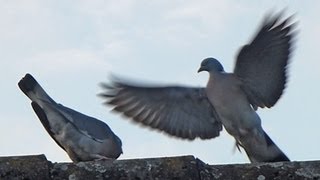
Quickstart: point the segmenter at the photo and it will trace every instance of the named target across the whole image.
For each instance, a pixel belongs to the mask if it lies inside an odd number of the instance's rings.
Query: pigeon
[[[241,48],[237,56],[233,73],[227,73],[219,61],[212,57],[206,58],[202,61],[198,72],[205,71],[209,73],[209,80],[205,87],[170,86],[152,85],[130,81],[115,77],[108,83],[102,83],[104,90],[100,95],[105,99],[105,103],[113,107],[113,110],[122,114],[132,120],[146,126],[166,133],[175,137],[192,140],[196,138],[205,139],[210,139],[218,136],[223,127],[231,135],[235,138],[236,146],[239,150],[244,149],[251,162],[269,162],[290,161],[288,158],[266,133],[262,127],[260,117],[256,112],[258,108],[272,108],[282,95],[287,81],[287,70],[293,47],[296,23],[291,21],[293,16],[284,19],[281,13],[266,17],[251,42]]]
[[[113,160],[118,158],[122,153],[122,143],[119,137],[114,134],[114,133],[107,124],[99,120],[81,113],[57,103],[51,98],[30,74],[26,74],[19,82],[18,85],[24,94],[32,101],[31,104],[33,109],[48,133],[59,146],[66,151],[72,161],[76,163],[78,162],[105,159]]]

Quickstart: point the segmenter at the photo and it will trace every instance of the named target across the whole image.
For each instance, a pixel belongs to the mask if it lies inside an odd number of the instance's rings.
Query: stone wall
[[[259,180],[270,179],[320,179],[320,161],[292,162],[263,163],[249,164],[212,165],[206,164],[192,156],[137,159],[109,161],[104,160],[92,162],[81,162],[76,164],[72,163],[53,163],[47,160],[44,155],[35,155],[31,156],[0,157],[0,179],[25,179],[40,179],[44,180],[49,179],[53,179],[57,180],[64,179],[76,180],[87,179],[129,179],[139,180],[150,179],[181,179],[185,180],[192,179],[198,180],[203,179],[209,180],[210,179],[255,179]]]

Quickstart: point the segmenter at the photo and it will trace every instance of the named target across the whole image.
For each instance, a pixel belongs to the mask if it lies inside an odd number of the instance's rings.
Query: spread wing
[[[234,73],[243,80],[243,89],[246,93],[251,104],[255,107],[272,107],[278,100],[282,94],[287,80],[287,75],[286,71],[292,49],[294,33],[294,24],[290,23],[292,16],[282,21],[281,14],[271,17],[265,19],[257,34],[254,38],[251,43],[244,46],[239,53],[236,62]]]
[[[220,123],[214,109],[207,98],[204,88],[194,88],[173,86],[169,87],[152,87],[135,85],[118,81],[111,85],[103,84],[105,92],[100,95],[108,100],[106,103],[114,107],[114,111],[120,112],[134,121],[158,130],[163,131],[173,136],[192,140],[199,136],[202,139],[207,139],[216,137],[222,129],[221,121]]]

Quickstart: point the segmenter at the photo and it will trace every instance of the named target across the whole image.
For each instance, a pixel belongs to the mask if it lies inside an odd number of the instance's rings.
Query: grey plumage
[[[38,83],[30,74],[26,74],[24,78],[19,81],[18,86],[23,92],[32,102],[31,104],[34,111],[49,134],[60,147],[66,151],[73,162],[88,161],[99,159],[115,159],[119,157],[122,152],[122,144],[120,139],[115,135],[107,124],[97,119],[93,118],[57,103],[46,93]]]
[[[248,96],[250,103],[255,106],[271,108],[278,100],[282,94],[287,80],[287,75],[286,70],[293,47],[293,43],[295,34],[294,29],[296,24],[289,24],[292,18],[292,16],[280,22],[281,14],[278,15],[274,17],[270,16],[266,17],[260,30],[251,43],[244,46],[240,51],[237,57],[236,64],[234,70],[234,74],[244,82],[242,87]]]
[[[179,137],[192,140],[198,137],[205,139],[213,138],[219,135],[223,125],[217,120],[215,111],[208,100],[206,96],[204,88],[190,88],[174,86],[168,87],[143,87],[134,85],[130,85],[130,83],[115,82],[112,88],[104,84],[104,87],[113,91],[101,95],[111,99],[108,103],[115,106],[114,110],[121,112],[128,117],[132,117],[135,121],[167,133],[173,136]]]
[[[219,61],[213,58],[206,58],[202,62],[198,72],[205,71],[209,72],[209,80],[207,86],[203,88],[164,86],[152,86],[140,85],[122,80],[113,80],[112,85],[103,85],[106,91],[101,95],[107,99],[107,104],[114,106],[114,110],[122,113],[131,119],[135,121],[167,133],[174,136],[186,139],[193,139],[197,137],[204,139],[217,137],[223,126],[229,134],[235,138],[237,146],[244,148],[251,162],[260,162],[289,161],[289,159],[271,139],[265,132],[262,127],[260,118],[255,110],[259,107],[271,107],[278,101],[282,94],[287,80],[286,71],[292,49],[293,40],[295,33],[294,28],[294,24],[290,23],[292,17],[282,20],[281,14],[273,16],[270,16],[264,20],[257,34],[250,43],[244,46],[240,51],[237,57],[234,73],[226,73]]]

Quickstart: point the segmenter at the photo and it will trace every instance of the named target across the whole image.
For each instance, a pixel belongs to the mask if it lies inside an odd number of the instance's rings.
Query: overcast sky
[[[44,154],[52,162],[70,161],[67,155],[49,136],[31,108],[29,99],[19,90],[17,83],[27,72],[31,73],[51,96],[56,101],[86,114],[104,120],[122,140],[124,153],[119,159],[189,155],[193,155],[210,164],[243,163],[249,161],[245,154],[237,152],[234,148],[234,139],[224,131],[217,138],[210,140],[183,141],[137,125],[114,113],[110,113],[110,108],[103,105],[103,100],[96,95],[102,91],[98,84],[102,82],[108,82],[108,75],[112,73],[133,79],[163,84],[176,84],[194,86],[205,86],[208,77],[207,73],[196,73],[201,61],[207,57],[214,57],[220,60],[226,71],[232,71],[235,57],[240,47],[251,40],[263,18],[268,12],[286,9],[286,15],[296,14],[295,18],[299,23],[298,27],[300,31],[291,63],[289,67],[289,82],[281,99],[272,109],[259,109],[258,112],[262,120],[263,128],[282,150],[293,160],[311,160],[320,158],[320,117],[319,113],[320,87],[319,35],[320,1],[309,2],[292,0],[238,1],[234,0],[216,1],[207,0],[195,1],[171,1],[167,0],[157,1],[139,0],[105,1],[101,0],[79,1],[47,1],[39,0],[11,1],[0,0],[0,80],[1,84],[0,125],[0,156],[15,155]]]

